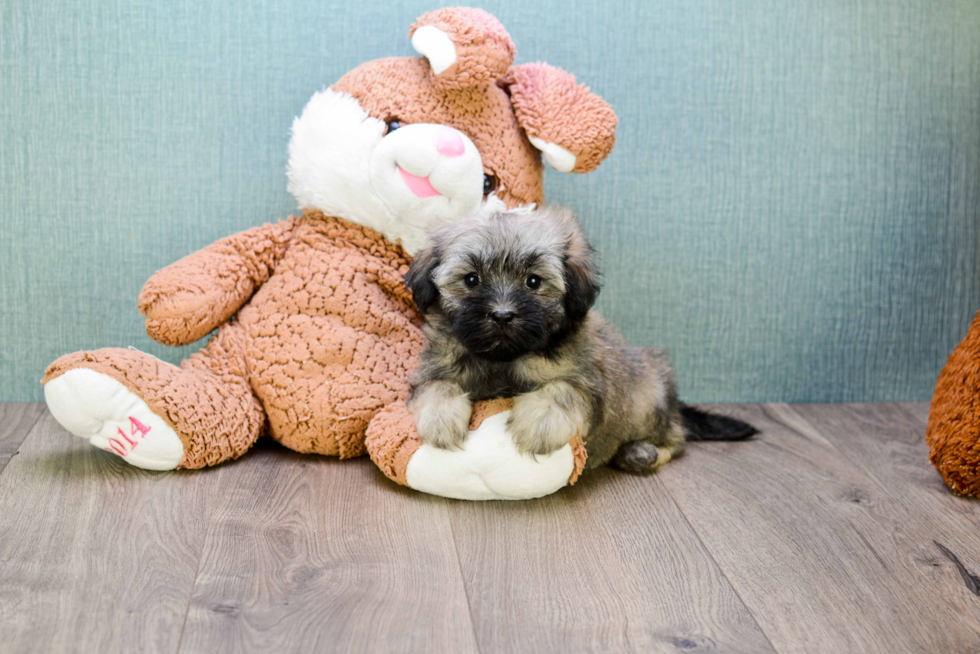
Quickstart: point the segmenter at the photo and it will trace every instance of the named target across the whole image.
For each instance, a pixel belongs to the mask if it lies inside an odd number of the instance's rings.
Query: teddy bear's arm
[[[293,221],[289,220],[275,225],[267,224],[222,239],[156,272],[145,284],[139,298],[139,309],[146,317],[147,333],[158,342],[173,346],[186,345],[201,338],[233,316],[271,274],[287,247],[292,233]]]

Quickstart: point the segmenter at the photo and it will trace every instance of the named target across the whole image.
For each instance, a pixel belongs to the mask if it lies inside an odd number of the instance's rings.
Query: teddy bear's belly
[[[245,329],[250,382],[267,413],[271,436],[295,451],[335,455],[345,458],[364,454],[364,433],[371,418],[386,405],[408,397],[408,375],[417,364],[423,338],[420,327],[413,322],[405,306],[364,275],[356,274],[326,282],[316,274],[298,280],[295,269],[291,275],[275,274],[237,315]],[[322,292],[308,292],[311,287]]]

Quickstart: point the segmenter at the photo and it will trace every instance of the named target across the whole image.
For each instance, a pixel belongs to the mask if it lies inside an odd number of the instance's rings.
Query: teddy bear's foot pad
[[[87,439],[93,446],[116,454],[131,465],[148,470],[171,470],[176,468],[184,455],[184,447],[178,435],[164,420],[154,413],[142,399],[119,382],[104,374],[85,368],[75,368],[47,382],[44,387],[46,402],[55,419],[72,434]]]
[[[520,454],[506,428],[510,410],[487,417],[468,437],[464,449],[457,451],[448,451],[423,443],[407,464],[406,481],[410,487],[427,493],[464,500],[517,499],[531,499],[550,494],[567,485],[576,465],[572,446],[567,445],[550,454],[533,457]]]

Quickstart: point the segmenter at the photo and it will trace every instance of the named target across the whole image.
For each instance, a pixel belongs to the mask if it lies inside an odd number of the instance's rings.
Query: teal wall
[[[928,399],[938,370],[980,304],[980,5],[976,0],[691,0],[608,2],[522,0],[482,4],[510,29],[521,61],[545,60],[572,71],[610,101],[620,115],[619,142],[610,159],[594,174],[574,177],[548,172],[548,198],[576,207],[604,257],[606,285],[599,307],[638,344],[659,344],[672,350],[685,397],[701,401],[855,401]],[[146,337],[135,299],[152,271],[227,234],[286,215],[295,207],[284,186],[289,125],[310,95],[365,59],[411,54],[406,32],[414,17],[439,5],[426,2],[303,0],[249,1],[219,0],[4,0],[0,5],[0,400],[41,399],[39,379],[47,362],[72,350],[129,344],[175,362],[193,350],[161,347]]]

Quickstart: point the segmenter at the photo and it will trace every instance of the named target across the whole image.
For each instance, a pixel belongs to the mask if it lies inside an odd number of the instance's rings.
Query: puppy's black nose
[[[507,309],[495,309],[490,315],[491,320],[497,324],[502,326],[511,323],[515,316],[515,312]]]

